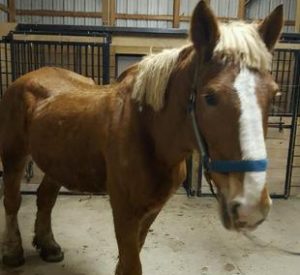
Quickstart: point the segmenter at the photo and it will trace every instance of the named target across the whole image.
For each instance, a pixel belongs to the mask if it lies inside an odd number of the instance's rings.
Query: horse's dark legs
[[[24,264],[24,260],[21,236],[19,229],[17,216],[21,203],[20,185],[26,161],[26,157],[18,154],[2,152],[1,156],[3,165],[4,175],[3,173],[4,189],[4,202],[6,222],[6,226],[2,250],[3,250],[3,264],[14,267]]]
[[[40,186],[39,186],[37,194],[37,206],[38,210],[35,225],[35,236],[33,241],[33,245],[40,249],[40,254],[42,259],[48,262],[58,262],[63,260],[64,255],[60,247],[56,242],[54,238],[51,226],[51,213],[57,197],[59,190],[61,186],[56,182],[51,179],[46,175],[45,175]]]

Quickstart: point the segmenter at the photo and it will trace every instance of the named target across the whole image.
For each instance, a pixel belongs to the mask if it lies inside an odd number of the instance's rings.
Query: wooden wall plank
[[[238,12],[237,17],[240,19],[244,19],[245,17],[245,8],[246,8],[245,4],[245,0],[239,0],[238,5]]]
[[[8,21],[11,22],[16,22],[16,9],[15,0],[8,0]]]
[[[297,0],[296,7],[296,11],[295,26],[295,32],[300,32],[300,0]]]
[[[111,0],[110,3],[110,18],[109,22],[110,26],[115,26],[116,12],[116,0]]]
[[[101,18],[102,16],[102,12],[91,12],[71,11],[63,11],[43,10],[25,10],[19,9],[15,11],[17,15],[37,16],[49,16],[68,17],[74,17],[93,18]]]
[[[180,22],[180,0],[173,0],[173,28],[179,28]]]

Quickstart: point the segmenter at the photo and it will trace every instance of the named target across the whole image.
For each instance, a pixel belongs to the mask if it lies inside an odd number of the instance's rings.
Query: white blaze
[[[242,155],[242,159],[249,160],[254,160],[265,159],[267,155],[264,137],[262,117],[262,111],[258,103],[256,93],[256,79],[255,74],[246,68],[242,68],[234,83],[235,88],[239,97],[241,106],[241,113],[239,121],[240,129],[240,143]],[[246,172],[244,179],[244,197],[242,198],[243,202],[249,205],[255,205],[260,200],[261,194],[266,182],[266,172]]]

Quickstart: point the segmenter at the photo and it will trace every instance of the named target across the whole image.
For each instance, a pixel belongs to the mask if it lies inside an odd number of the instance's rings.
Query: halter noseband
[[[190,96],[188,110],[191,116],[192,122],[193,127],[196,139],[200,152],[201,156],[201,160],[204,170],[205,177],[209,184],[212,192],[214,195],[212,184],[212,180],[210,174],[212,172],[226,173],[233,172],[262,172],[266,171],[268,163],[268,159],[248,160],[212,160],[209,155],[206,143],[200,131],[197,123],[195,111],[196,107],[196,96],[198,84],[198,79],[199,65],[197,61],[191,93]]]

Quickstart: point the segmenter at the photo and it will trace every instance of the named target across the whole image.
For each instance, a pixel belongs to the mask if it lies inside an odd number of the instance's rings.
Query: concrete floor
[[[242,235],[234,232],[227,232],[221,225],[216,208],[216,201],[211,198],[195,198],[189,199],[182,195],[176,195],[170,201],[153,225],[142,253],[143,270],[145,275],[221,275],[226,274],[269,275],[295,275],[300,274],[300,256],[289,255],[279,250],[281,248],[300,252],[300,221],[299,217],[300,209],[300,199],[280,200],[275,200],[273,210],[268,221],[252,234],[258,244],[253,243]],[[35,197],[27,195],[23,197],[23,206],[20,212],[20,222],[26,259],[26,263],[23,267],[11,270],[7,269],[0,265],[0,275],[112,275],[117,257],[117,250],[114,235],[111,211],[107,197],[69,196],[60,196],[55,208],[53,218],[53,225],[56,238],[65,250],[65,260],[57,264],[44,263],[38,256],[31,244],[35,211]],[[4,218],[3,207],[0,207],[0,230],[3,231]]]

